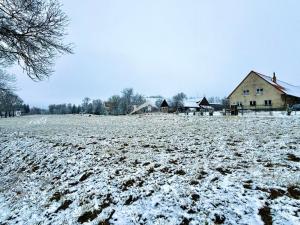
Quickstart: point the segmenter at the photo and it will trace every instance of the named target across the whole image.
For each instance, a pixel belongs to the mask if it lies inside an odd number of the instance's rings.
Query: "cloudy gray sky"
[[[130,87],[146,96],[159,94],[168,97],[182,91],[188,95],[197,97],[208,96],[226,96],[246,75],[252,69],[270,76],[275,71],[279,79],[300,86],[300,70],[299,66],[300,52],[300,1],[296,0],[277,1],[273,0],[226,0],[122,0],[87,0],[83,1],[63,0],[63,8],[70,18],[69,35],[66,40],[75,44],[75,54],[63,56],[58,59],[55,68],[55,72],[48,80],[40,82],[34,82],[17,70],[19,94],[28,104],[44,107],[51,103],[80,103],[84,96],[105,99],[114,94],[119,93],[123,88]]]

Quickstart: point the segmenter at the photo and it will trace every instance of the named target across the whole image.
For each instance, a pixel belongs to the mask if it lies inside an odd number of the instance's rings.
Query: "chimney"
[[[277,80],[275,72],[274,71],[272,81],[275,83],[277,83]]]

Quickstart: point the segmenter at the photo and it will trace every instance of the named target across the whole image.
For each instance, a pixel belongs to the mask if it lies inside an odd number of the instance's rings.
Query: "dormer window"
[[[244,96],[248,96],[250,92],[249,90],[243,90],[243,94]]]
[[[256,91],[256,95],[262,95],[264,90],[262,89],[264,88],[257,88]]]

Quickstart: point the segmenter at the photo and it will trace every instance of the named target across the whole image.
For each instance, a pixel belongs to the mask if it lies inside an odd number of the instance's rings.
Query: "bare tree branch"
[[[53,71],[54,60],[59,55],[67,53],[72,53],[72,45],[63,43],[63,39],[66,34],[65,29],[68,24],[68,19],[66,15],[61,9],[61,4],[56,0],[0,0],[0,65],[10,65],[15,63],[19,64],[31,79],[36,80],[41,80],[50,75]]]

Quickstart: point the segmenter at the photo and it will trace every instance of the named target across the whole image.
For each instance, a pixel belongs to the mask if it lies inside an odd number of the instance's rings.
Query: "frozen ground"
[[[294,115],[290,117],[276,113],[272,116],[267,114],[251,115],[242,117],[167,115],[144,115],[113,117],[81,116],[34,116],[0,120],[0,224],[95,224],[273,224],[300,224],[300,115]]]

